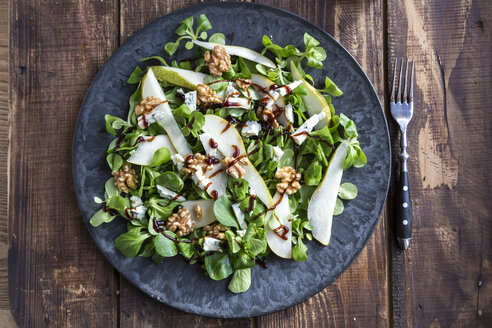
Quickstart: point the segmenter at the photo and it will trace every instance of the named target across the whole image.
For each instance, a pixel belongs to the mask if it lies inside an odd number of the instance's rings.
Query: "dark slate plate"
[[[361,251],[373,232],[381,214],[387,194],[390,172],[390,146],[386,120],[374,88],[360,66],[340,44],[324,31],[298,16],[276,8],[250,3],[210,3],[192,7],[172,13],[144,27],[116,51],[97,74],[84,100],[76,126],[73,147],[73,172],[76,196],[85,222],[101,207],[93,202],[94,195],[103,196],[105,180],[111,175],[105,160],[106,149],[112,137],[105,132],[104,115],[108,114],[125,117],[128,110],[128,100],[135,88],[125,82],[140,58],[163,53],[164,43],[176,39],[174,32],[180,21],[192,15],[206,14],[213,26],[212,33],[224,32],[228,44],[241,45],[258,50],[262,49],[261,38],[265,33],[280,45],[293,44],[303,49],[303,35],[306,31],[320,41],[327,54],[324,69],[312,73],[321,85],[325,75],[330,76],[345,93],[334,101],[335,108],[344,112],[356,122],[360,136],[359,140],[368,158],[368,163],[363,169],[349,169],[342,180],[356,183],[360,193],[355,200],[345,203],[346,208],[343,214],[334,218],[331,242],[327,248],[314,241],[308,243],[308,260],[302,263],[281,259],[271,254],[267,260],[268,268],[264,269],[258,266],[254,268],[251,288],[243,294],[232,294],[227,288],[229,279],[216,282],[207,277],[199,265],[188,265],[179,257],[166,259],[159,267],[147,258],[125,258],[115,249],[114,240],[125,231],[125,223],[120,218],[96,228],[87,225],[94,240],[111,264],[127,279],[148,295],[176,308],[201,315],[228,318],[256,316],[278,311],[296,304],[314,295],[333,282],[348,267]],[[190,53],[182,52],[177,54],[178,58],[190,57]]]

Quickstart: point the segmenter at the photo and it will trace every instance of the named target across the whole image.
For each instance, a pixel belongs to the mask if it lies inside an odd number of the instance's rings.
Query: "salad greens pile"
[[[95,227],[119,217],[126,219],[127,231],[115,240],[116,247],[125,257],[146,256],[158,264],[165,258],[179,255],[191,264],[201,265],[212,279],[219,280],[232,276],[228,288],[235,293],[245,292],[251,285],[251,268],[258,264],[266,268],[264,259],[271,251],[284,258],[305,261],[309,255],[306,240],[318,239],[323,245],[329,242],[332,215],[343,213],[343,201],[357,197],[357,187],[350,183],[340,184],[343,169],[364,167],[367,160],[357,139],[358,135],[355,123],[342,113],[336,114],[331,98],[344,94],[327,76],[323,88],[315,88],[313,79],[303,68],[321,69],[327,54],[315,38],[305,32],[303,50],[291,45],[283,46],[275,44],[266,34],[262,39],[264,48],[261,54],[246,48],[225,45],[225,36],[219,32],[208,37],[207,32],[213,27],[203,13],[198,17],[195,29],[193,16],[185,19],[176,30],[178,40],[165,44],[166,55],[173,56],[184,40],[186,49],[194,51],[194,59],[170,62],[157,55],[140,60],[159,62],[159,66],[143,69],[137,65],[127,82],[138,86],[129,100],[129,111],[126,118],[105,115],[106,132],[116,137],[108,146],[106,159],[113,176],[105,182],[104,198],[94,197],[95,202],[104,205],[89,221]],[[203,54],[222,44],[231,58],[230,69],[217,76],[211,75]],[[291,193],[279,190],[278,170],[288,166],[300,175],[300,188]],[[193,228],[184,234],[173,228],[169,218],[185,210],[189,213]],[[183,167],[201,153],[213,170],[185,175]],[[205,84],[224,101],[210,104],[197,101],[197,87]],[[223,161],[227,158],[234,160],[247,171],[244,176],[238,177],[228,174],[230,166]],[[160,102],[147,113],[137,113],[137,107],[150,96],[156,97]],[[313,195],[323,184],[333,190],[333,196],[322,196],[325,204],[315,204]],[[273,118],[265,119],[265,109],[273,110]],[[133,175],[135,186],[124,174]],[[241,81],[246,83],[246,87],[239,87]]]

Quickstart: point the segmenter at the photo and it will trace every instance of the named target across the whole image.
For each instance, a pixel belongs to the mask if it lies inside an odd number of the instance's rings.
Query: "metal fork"
[[[412,207],[410,197],[407,162],[409,155],[407,152],[407,139],[406,132],[407,126],[413,115],[413,91],[414,69],[414,60],[412,60],[410,81],[408,80],[409,66],[409,62],[407,57],[405,72],[404,71],[405,62],[402,58],[398,84],[398,90],[396,91],[396,78],[398,63],[398,58],[395,58],[394,72],[393,77],[390,103],[391,113],[393,117],[400,126],[401,134],[401,153],[399,156],[401,165],[400,168],[400,179],[398,189],[397,217],[395,222],[397,239],[401,248],[405,250],[409,248],[412,235]],[[395,98],[395,91],[397,92]],[[402,79],[404,74],[404,80]]]

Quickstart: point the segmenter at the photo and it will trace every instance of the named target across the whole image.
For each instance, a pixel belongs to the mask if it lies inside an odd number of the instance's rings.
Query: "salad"
[[[210,278],[219,280],[231,277],[228,290],[237,293],[247,291],[251,283],[252,267],[258,264],[266,269],[265,258],[270,252],[282,258],[305,262],[308,256],[306,242],[315,239],[325,246],[330,242],[332,218],[343,211],[343,201],[357,197],[357,187],[350,183],[341,183],[343,171],[364,166],[367,161],[358,141],[356,126],[348,117],[335,111],[331,99],[342,95],[342,91],[326,76],[323,88],[316,88],[313,78],[306,71],[322,68],[326,53],[317,40],[305,32],[303,50],[291,45],[276,45],[266,34],[262,40],[264,49],[259,53],[251,49],[225,44],[224,33],[215,33],[209,37],[207,33],[212,27],[206,16],[201,13],[194,28],[194,18],[190,17],[181,22],[176,30],[177,40],[166,44],[164,51],[172,57],[181,45],[194,54],[194,58],[171,62],[159,56],[143,58],[142,62],[159,63],[145,68],[136,67],[127,82],[136,85],[136,90],[130,98],[127,118],[105,115],[106,131],[115,137],[108,147],[106,159],[112,174],[105,184],[104,198],[94,197],[95,202],[104,205],[89,221],[95,227],[119,217],[125,220],[128,231],[115,239],[115,246],[126,257],[144,256],[159,264],[167,257],[179,256],[189,263],[202,266]]]

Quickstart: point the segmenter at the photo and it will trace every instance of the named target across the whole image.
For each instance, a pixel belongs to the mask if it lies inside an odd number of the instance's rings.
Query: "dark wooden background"
[[[17,325],[28,327],[148,327],[152,326],[201,327],[346,327],[488,327],[492,326],[492,170],[492,116],[490,103],[492,88],[492,2],[487,0],[403,0],[257,1],[289,10],[324,28],[348,49],[367,72],[386,108],[390,70],[394,56],[408,56],[416,60],[416,113],[409,129],[410,177],[415,219],[413,244],[408,252],[402,253],[395,245],[392,230],[392,191],[385,211],[375,233],[358,259],[337,281],[314,297],[285,311],[252,319],[221,320],[184,313],[152,300],[119,276],[97,249],[82,222],[73,191],[71,171],[71,143],[76,119],[83,97],[96,73],[116,48],[148,22],[198,1],[168,0],[99,0],[39,1],[17,0],[10,3],[10,91],[9,124],[8,269],[10,305]],[[393,140],[397,135],[396,125],[389,119]],[[7,129],[4,123],[2,135],[5,141]],[[7,3],[2,0],[2,12]]]

